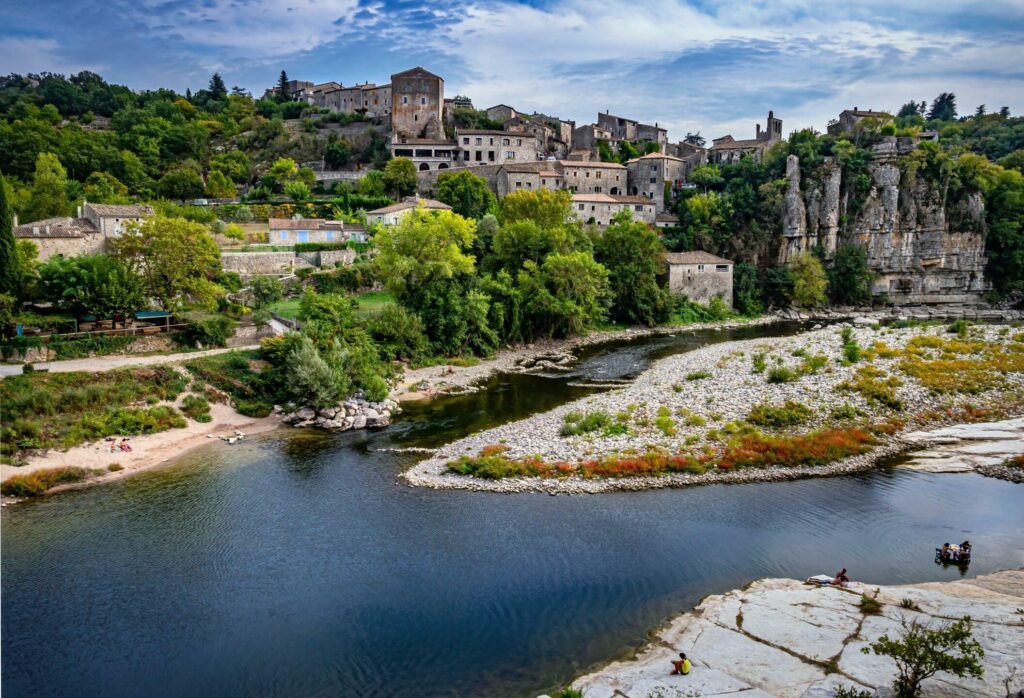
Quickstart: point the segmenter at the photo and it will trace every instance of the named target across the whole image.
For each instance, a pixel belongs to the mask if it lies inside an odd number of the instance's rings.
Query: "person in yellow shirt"
[[[679,653],[680,660],[672,660],[673,670],[671,674],[677,674],[686,675],[690,673],[691,668],[691,664],[685,653]]]

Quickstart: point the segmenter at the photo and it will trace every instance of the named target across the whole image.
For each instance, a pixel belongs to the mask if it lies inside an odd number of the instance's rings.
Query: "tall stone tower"
[[[444,139],[443,120],[444,96],[444,79],[420,67],[415,68],[391,75],[392,105],[392,129],[396,137]]]

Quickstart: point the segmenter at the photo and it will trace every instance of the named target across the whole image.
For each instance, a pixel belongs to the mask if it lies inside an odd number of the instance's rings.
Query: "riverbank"
[[[280,416],[274,415],[263,418],[251,418],[242,415],[226,404],[210,403],[211,422],[203,423],[188,419],[186,427],[130,437],[131,452],[110,451],[110,442],[102,441],[83,444],[64,451],[53,449],[29,457],[23,465],[0,464],[0,481],[19,475],[27,475],[40,470],[72,467],[95,471],[89,478],[80,482],[52,487],[47,493],[107,483],[138,473],[167,465],[193,449],[212,442],[222,444],[225,449],[231,447],[224,439],[236,437],[239,432],[247,436],[270,431],[281,426]],[[3,497],[4,505],[21,500],[14,497]]]
[[[846,324],[789,337],[717,344],[658,361],[628,386],[581,399],[542,414],[481,432],[447,445],[402,475],[410,484],[427,487],[512,492],[582,493],[687,486],[717,482],[744,482],[844,474],[873,467],[880,458],[920,445],[899,438],[906,429],[1010,418],[1024,410],[1024,349],[1019,331],[999,326],[960,327],[962,337],[941,326],[894,329]],[[823,441],[836,442],[835,448],[811,450]]]
[[[811,586],[792,579],[759,579],[743,589],[706,597],[691,611],[677,617],[656,632],[651,642],[631,658],[614,662],[576,680],[572,685],[587,698],[609,698],[613,696],[768,695],[788,698],[830,696],[840,687],[887,692],[897,671],[891,659],[860,652],[883,634],[898,638],[903,618],[937,625],[970,614],[974,624],[974,637],[985,650],[983,679],[959,678],[942,673],[924,682],[925,695],[1005,696],[1024,689],[1024,618],[1019,611],[1024,604],[1024,569],[950,582],[887,586],[853,582],[848,589]],[[685,651],[694,666],[688,676],[670,675],[672,661]],[[882,605],[877,614],[865,614],[860,607],[861,594],[872,596]]]

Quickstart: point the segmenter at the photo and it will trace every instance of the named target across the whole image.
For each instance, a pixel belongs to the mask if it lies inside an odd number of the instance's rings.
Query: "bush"
[[[752,357],[752,373],[763,373],[767,367],[767,354],[763,352],[757,352]]]
[[[49,345],[50,350],[54,352],[58,360],[81,358],[92,356],[99,356],[122,353],[135,341],[135,337],[129,336],[108,336],[97,335],[71,339],[53,338]]]
[[[106,468],[108,472],[117,472],[123,470],[124,466],[122,464],[115,462],[108,464],[107,468]]]
[[[274,276],[257,276],[250,282],[250,286],[254,299],[255,307],[262,308],[283,298],[283,287],[279,278]]]
[[[200,423],[207,423],[212,421],[209,402],[205,396],[189,395],[184,398],[181,406],[182,412],[187,416]]]
[[[948,332],[955,334],[962,339],[966,339],[968,335],[968,329],[971,325],[967,320],[961,319],[950,324],[947,329]]]
[[[427,357],[429,350],[428,342],[423,324],[419,317],[397,304],[385,306],[380,313],[369,319],[366,327],[377,344],[382,358],[388,360],[418,361]]]
[[[776,366],[769,371],[767,377],[767,382],[773,384],[777,384],[793,382],[797,379],[797,374],[789,368],[782,366]]]
[[[248,417],[257,418],[262,418],[268,416],[272,410],[272,406],[267,402],[260,400],[247,400],[241,399],[235,401],[234,408],[238,413]]]
[[[577,412],[572,412],[566,415],[564,419],[564,424],[560,432],[563,437],[583,434],[604,429],[612,425],[611,417],[607,413],[600,411],[595,411],[584,414]]]
[[[60,484],[80,482],[91,476],[91,471],[78,467],[63,467],[59,468],[42,469],[23,475],[15,475],[0,484],[0,493],[6,496],[27,497],[42,495],[48,490]]]
[[[882,605],[876,598],[866,596],[868,595],[862,593],[859,602],[859,608],[862,613],[866,615],[876,615],[881,613]]]
[[[843,355],[844,361],[848,364],[857,363],[861,357],[861,349],[857,343],[851,342],[852,343],[845,344],[843,348]]]
[[[691,381],[706,379],[711,377],[712,373],[706,370],[702,370],[689,373],[686,376],[686,380]]]
[[[746,419],[750,423],[769,428],[776,429],[800,425],[809,420],[812,415],[811,409],[798,402],[787,400],[782,405],[756,404],[751,410]]]
[[[186,327],[181,334],[185,344],[200,347],[208,347],[225,346],[228,340],[234,333],[237,323],[230,318],[222,315],[213,315],[188,320]]]

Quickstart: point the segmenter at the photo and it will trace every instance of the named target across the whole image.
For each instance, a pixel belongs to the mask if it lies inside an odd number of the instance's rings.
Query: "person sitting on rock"
[[[679,654],[680,659],[671,661],[673,666],[672,675],[686,675],[690,673],[691,668],[691,664],[685,653],[681,652]]]
[[[836,573],[836,574],[830,583],[832,585],[844,587],[848,585],[849,579],[846,568],[843,568],[842,570]]]

